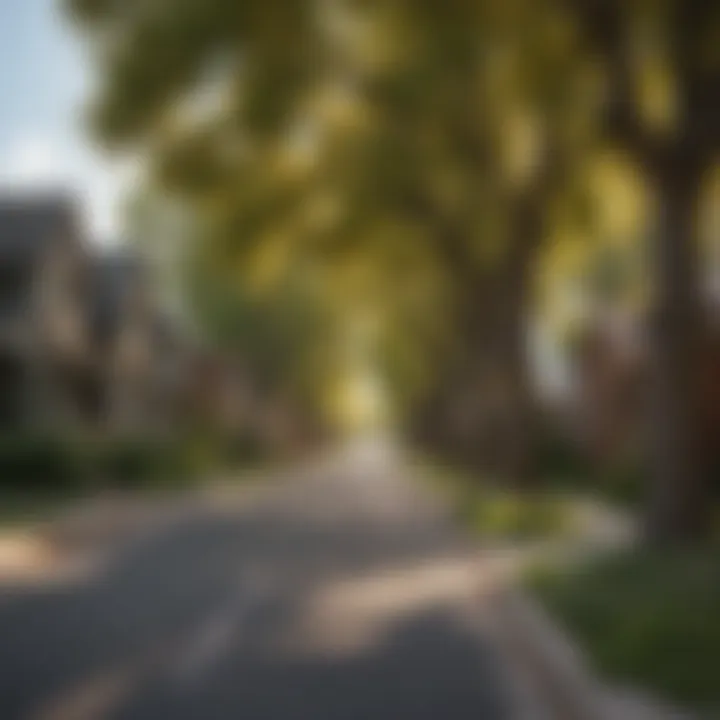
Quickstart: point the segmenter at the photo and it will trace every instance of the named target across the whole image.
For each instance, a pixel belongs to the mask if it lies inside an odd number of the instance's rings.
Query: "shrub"
[[[199,453],[198,443],[192,439],[168,439],[118,438],[100,444],[96,449],[95,466],[96,474],[112,485],[127,487],[138,487],[151,485],[184,484],[208,469],[209,464]]]
[[[543,479],[568,483],[586,482],[591,470],[591,464],[589,459],[576,444],[560,433],[548,427],[546,427],[539,431],[536,446],[536,458],[538,475]]]
[[[638,507],[643,499],[647,485],[647,471],[639,461],[627,460],[617,462],[601,470],[599,474],[598,484],[603,494],[622,505],[633,507]]]
[[[215,435],[194,435],[162,438],[114,437],[89,440],[77,438],[39,435],[21,435],[0,439],[0,485],[7,490],[25,492],[81,490],[106,484],[118,487],[135,487],[165,485],[181,485],[224,467],[232,467],[257,461],[263,454],[261,445],[253,437],[223,437]]]
[[[79,488],[90,482],[92,471],[86,445],[74,439],[62,439],[50,436],[28,435],[3,438],[0,442],[0,481],[4,487],[16,490],[51,490],[58,487],[69,488]]]
[[[161,470],[157,449],[147,441],[128,439],[122,439],[104,445],[98,449],[96,461],[98,471],[104,479],[114,485],[135,486],[147,483],[149,479],[156,477]]]

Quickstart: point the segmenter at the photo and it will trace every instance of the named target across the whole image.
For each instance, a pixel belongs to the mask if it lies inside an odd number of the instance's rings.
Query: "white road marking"
[[[228,651],[241,640],[243,631],[256,609],[262,606],[273,590],[272,578],[267,572],[252,568],[245,571],[228,601],[206,618],[192,634],[181,650],[179,660],[175,663],[170,672],[171,679],[182,686],[188,687],[199,682]]]

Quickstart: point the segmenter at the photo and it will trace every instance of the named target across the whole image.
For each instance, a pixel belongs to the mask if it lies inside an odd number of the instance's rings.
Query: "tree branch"
[[[626,30],[623,4],[622,0],[569,0],[571,10],[577,19],[581,30],[592,52],[596,54],[606,70],[608,85],[603,121],[603,129],[609,139],[620,144],[644,164],[657,150],[655,141],[644,127],[638,112]]]

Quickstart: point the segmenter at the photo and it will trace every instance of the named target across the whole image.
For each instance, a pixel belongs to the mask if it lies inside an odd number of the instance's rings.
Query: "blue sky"
[[[85,137],[82,124],[82,109],[92,81],[89,63],[84,61],[82,45],[58,12],[59,0],[0,0],[0,188],[20,191],[55,187],[70,188],[80,195],[94,236],[101,241],[112,240],[120,231],[117,208],[126,172],[116,163],[112,163],[92,147]]]

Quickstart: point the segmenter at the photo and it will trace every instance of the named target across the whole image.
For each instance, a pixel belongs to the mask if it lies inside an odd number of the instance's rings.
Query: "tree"
[[[652,323],[653,395],[652,500],[649,510],[648,529],[651,536],[660,540],[703,534],[708,526],[707,488],[698,453],[696,369],[700,326],[700,285],[698,259],[698,202],[704,179],[715,160],[720,140],[720,62],[717,39],[720,28],[720,8],[700,0],[628,3],[579,0],[571,4],[594,51],[607,69],[609,89],[604,122],[605,133],[636,161],[646,175],[657,200],[652,257],[655,299]]]
[[[294,259],[300,252],[326,258],[360,252],[381,267],[394,263],[388,247],[409,231],[425,264],[436,265],[456,287],[451,324],[457,334],[448,368],[455,389],[446,394],[452,415],[465,397],[467,442],[486,456],[491,449],[505,448],[499,470],[520,477],[529,470],[531,409],[524,331],[530,298],[533,260],[543,234],[549,200],[566,174],[565,123],[558,122],[568,114],[572,39],[550,3],[516,2],[499,11],[492,2],[421,2],[413,5],[341,2],[330,5],[292,1],[256,3],[205,2],[155,3],[151,8],[92,0],[70,2],[91,37],[107,45],[109,37],[120,37],[102,57],[105,82],[96,113],[96,126],[108,144],[139,144],[148,151],[163,182],[184,192],[212,218],[211,242],[229,261],[256,249],[266,256],[275,249]],[[533,137],[525,157],[506,157],[530,125]],[[375,232],[389,221],[404,229],[392,237]],[[481,424],[501,434],[502,442],[482,437]],[[390,305],[396,293],[385,283],[382,297]],[[496,403],[489,400],[497,389],[502,391]]]
[[[555,196],[562,193],[592,127],[594,61],[601,60],[612,88],[603,121],[605,130],[638,160],[658,192],[660,217],[657,250],[656,384],[655,501],[651,524],[657,534],[677,535],[698,527],[703,494],[693,444],[693,379],[698,327],[697,270],[693,237],[697,194],[717,141],[718,58],[712,42],[718,13],[708,2],[589,0],[478,2],[423,0],[414,4],[343,1],[325,4],[295,0],[236,3],[229,0],[159,0],[155,3],[67,0],[99,51],[104,82],[96,114],[96,127],[109,145],[140,147],[151,157],[158,179],[187,196],[208,221],[208,236],[219,258],[245,266],[253,255],[336,264],[361,255],[379,268],[391,267],[395,239],[375,230],[393,223],[414,239],[423,260],[456,286],[451,301],[454,337],[444,345],[438,397],[454,412],[464,398],[475,445],[481,416],[504,440],[484,445],[507,448],[501,463],[508,474],[522,477],[529,467],[531,407],[523,330],[532,296],[532,277],[539,246],[553,217]],[[390,304],[397,298],[391,282],[383,281],[380,296]],[[496,408],[488,399],[499,389]],[[587,47],[574,34],[579,27]]]

